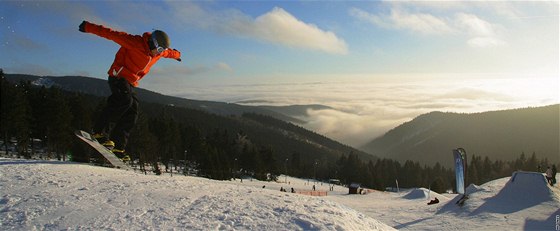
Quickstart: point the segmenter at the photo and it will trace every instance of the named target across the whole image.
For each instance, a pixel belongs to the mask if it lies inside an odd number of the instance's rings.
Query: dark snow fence
[[[296,193],[305,195],[314,196],[327,196],[327,191],[296,191]]]

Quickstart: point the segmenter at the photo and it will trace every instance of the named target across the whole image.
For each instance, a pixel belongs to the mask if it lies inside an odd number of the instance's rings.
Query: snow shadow
[[[439,209],[436,213],[436,214],[451,213],[459,214],[460,213],[465,213],[466,210],[462,209],[457,203],[463,196],[464,195],[457,195],[456,197],[449,201]],[[468,201],[464,203],[468,203]]]
[[[557,219],[560,219],[560,208],[554,212],[545,220],[538,220],[526,219],[524,225],[523,230],[559,230],[560,228],[560,223],[558,223]]]
[[[409,226],[426,221],[426,220],[433,219],[429,217],[425,217],[427,218],[423,218],[416,220],[401,224],[397,225],[392,228],[394,228],[399,230],[407,228]]]
[[[508,214],[522,210],[543,203],[554,201],[554,194],[548,186],[544,177],[541,173],[517,171],[513,173],[512,177],[496,195],[487,199],[482,205],[472,212],[472,215],[476,215],[487,212],[491,213]]]

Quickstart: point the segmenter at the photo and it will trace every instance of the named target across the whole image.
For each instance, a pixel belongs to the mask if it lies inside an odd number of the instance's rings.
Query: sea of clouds
[[[389,130],[422,114],[434,111],[470,113],[528,107],[544,106],[560,102],[559,79],[555,78],[435,78],[433,79],[397,79],[378,81],[339,81],[297,82],[254,84],[214,84],[203,86],[190,85],[177,91],[174,95],[191,99],[218,101],[248,105],[271,105],[276,106],[321,104],[333,109],[309,110],[298,118],[306,121],[304,127],[346,144],[358,147],[382,135]]]

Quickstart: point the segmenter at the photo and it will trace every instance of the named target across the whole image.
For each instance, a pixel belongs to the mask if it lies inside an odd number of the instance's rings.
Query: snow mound
[[[557,201],[558,199],[556,193],[547,185],[546,179],[542,173],[532,172],[516,171],[502,189],[495,197],[491,198],[490,202],[494,201],[505,204],[510,203],[526,208],[541,203],[546,202]]]
[[[4,230],[122,230],[144,230],[148,229],[167,230],[178,229],[183,230],[395,230],[390,227],[353,209],[319,197],[314,197],[250,187],[244,185],[193,177],[161,175],[163,176],[145,175],[133,172],[64,162],[13,160],[0,158],[0,226]]]
[[[470,184],[465,190],[465,191],[467,195],[481,191],[482,191],[485,189],[480,186],[474,184]]]
[[[487,214],[500,214],[529,213],[540,214],[544,216],[551,211],[557,210],[560,202],[558,189],[549,187],[543,174],[534,172],[515,171],[512,176],[488,182],[480,186],[471,185],[467,191],[469,199],[466,200],[463,207],[459,207],[456,203],[463,195],[458,195],[439,210],[438,214],[449,212],[465,214],[472,216]],[[548,211],[533,211],[539,208],[550,208],[556,209],[545,209]],[[541,226],[531,226],[535,228]]]
[[[416,188],[411,190],[408,193],[402,197],[405,199],[413,200],[418,199],[422,199],[426,200],[429,199],[429,196],[433,197],[438,193],[436,193],[425,188]]]

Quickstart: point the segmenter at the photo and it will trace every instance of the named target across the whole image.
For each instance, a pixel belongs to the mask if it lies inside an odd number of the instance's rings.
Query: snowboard
[[[74,131],[76,136],[89,145],[93,148],[107,160],[111,166],[115,168],[127,170],[131,170],[131,168],[127,165],[113,153],[94,139],[90,134],[86,132],[81,130]]]

